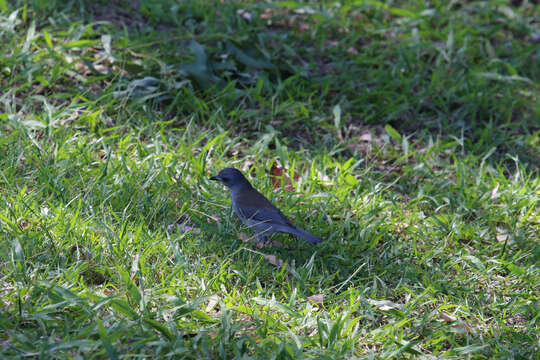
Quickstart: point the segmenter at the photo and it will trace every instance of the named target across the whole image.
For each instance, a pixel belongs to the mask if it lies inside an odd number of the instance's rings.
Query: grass
[[[352,358],[381,359],[410,358],[531,359],[539,356],[540,164],[540,54],[537,41],[539,7],[532,2],[486,1],[455,2],[421,1],[268,2],[120,1],[90,3],[82,1],[0,1],[0,353],[2,357],[85,358]],[[275,245],[253,250],[252,235],[231,213],[227,191],[207,179],[226,165],[242,169],[254,184],[299,225],[328,240],[315,247],[288,235],[274,235]],[[280,166],[286,175],[274,178]]]

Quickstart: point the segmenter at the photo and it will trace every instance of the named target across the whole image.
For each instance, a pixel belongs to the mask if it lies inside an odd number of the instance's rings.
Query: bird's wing
[[[248,196],[239,197],[236,201],[238,210],[244,218],[262,222],[267,222],[293,226],[284,214],[260,193],[253,188],[253,192]]]

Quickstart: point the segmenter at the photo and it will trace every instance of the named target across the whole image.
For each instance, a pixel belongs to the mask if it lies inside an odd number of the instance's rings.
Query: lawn
[[[0,358],[377,359],[540,359],[540,5],[535,1],[352,1],[217,1],[129,0],[89,1],[0,0]],[[273,234],[272,244],[256,247],[253,233],[233,214],[227,189],[208,179],[224,167],[236,167],[296,224],[327,240],[315,246],[288,234]]]

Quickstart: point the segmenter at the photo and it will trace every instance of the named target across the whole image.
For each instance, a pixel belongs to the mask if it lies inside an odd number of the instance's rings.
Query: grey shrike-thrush
[[[258,241],[264,243],[270,235],[277,232],[293,234],[315,245],[324,240],[300,228],[294,226],[281,211],[253,187],[239,170],[232,168],[225,168],[220,171],[218,175],[211,177],[210,180],[218,181],[229,188],[232,202],[232,207],[243,223],[255,231]]]

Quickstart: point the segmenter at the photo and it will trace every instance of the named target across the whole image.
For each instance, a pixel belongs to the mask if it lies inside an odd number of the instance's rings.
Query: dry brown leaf
[[[457,317],[456,319],[455,317],[443,312],[441,312],[441,318],[446,322],[452,322],[457,321]]]
[[[200,229],[196,228],[195,227],[183,224],[177,224],[177,230],[183,233],[189,232],[193,232],[195,235],[199,235],[201,233]],[[174,225],[169,225],[168,228],[169,230],[169,228]]]
[[[274,188],[277,189],[281,188],[285,191],[292,191],[294,190],[291,179],[287,174],[287,169],[284,169],[278,165],[274,162],[270,171],[271,181]],[[299,180],[299,175],[295,172],[294,177],[295,181]],[[282,177],[283,179],[283,187],[282,184]]]
[[[331,186],[334,184],[330,177],[318,171],[318,177],[320,184],[327,186]]]
[[[360,135],[352,137],[353,139],[347,144],[347,148],[354,152],[355,151],[366,155],[371,153],[375,145],[379,148],[383,147],[385,143],[385,138],[386,134],[384,129],[380,127],[371,127],[367,128],[362,128],[356,129]]]
[[[323,294],[314,294],[316,295],[309,296],[307,299],[315,303],[322,303],[324,301],[325,295]]]
[[[364,131],[358,138],[358,140],[361,141],[372,142],[373,140],[373,138],[371,132],[367,131]]]
[[[509,235],[505,228],[497,227],[496,230],[497,230],[497,234],[496,237],[497,241],[502,242],[506,241],[508,239]]]
[[[493,189],[491,193],[491,201],[495,201],[499,196],[498,192],[500,185],[498,182],[495,187]]]
[[[326,41],[326,47],[334,47],[338,45],[339,43],[338,41],[334,40],[330,40]]]
[[[300,23],[299,21],[297,28],[296,27],[296,32],[300,33],[309,30],[309,25],[305,22],[301,21]]]
[[[271,243],[272,246],[275,247],[279,247],[288,248],[288,246],[287,245],[283,245],[282,243],[276,240],[272,240]]]
[[[280,242],[276,240],[271,240],[270,244],[274,247],[281,247],[286,249],[290,249],[288,245],[285,245]],[[241,233],[242,234],[239,234],[244,236],[239,236],[240,239],[245,242],[250,241],[256,241],[256,239],[254,236],[250,237],[246,235]],[[266,245],[268,245],[268,242],[265,243],[261,242],[256,242],[258,243],[254,246],[258,249],[262,248]]]
[[[227,150],[226,155],[229,158],[242,158],[244,155],[242,151],[240,150]],[[226,59],[227,55],[223,55],[223,59]]]
[[[294,13],[302,15],[311,15],[315,13],[316,12],[312,9],[307,7],[305,8],[299,8],[294,10]]]
[[[281,259],[276,257],[277,256],[271,255],[263,255],[265,259],[267,259],[269,262],[271,264],[278,267],[284,267],[282,266],[286,263]],[[290,267],[291,266],[287,265],[286,266],[287,271],[290,271]]]
[[[273,17],[273,14],[271,9],[269,8],[267,8],[261,13],[260,18],[263,19],[269,19]]]
[[[23,230],[29,227],[30,225],[30,224],[27,220],[23,220],[19,222],[18,227],[22,230]]]
[[[505,321],[508,326],[524,326],[527,322],[527,317],[521,314],[516,314],[506,319]]]
[[[270,263],[275,266],[282,267],[284,264],[283,260],[280,259],[273,255],[264,255],[264,259],[265,257],[269,262]]]
[[[208,303],[206,307],[206,313],[208,313],[212,311],[216,306],[218,303],[220,299],[221,298],[217,295],[214,295],[210,296]]]
[[[285,18],[282,22],[282,24],[288,27],[294,27],[295,25],[296,20],[295,17],[287,17],[289,18]]]
[[[242,9],[238,9],[236,12],[237,15],[241,16],[244,20],[249,21],[251,21],[252,17],[252,15],[248,12]]]
[[[242,232],[238,234],[238,238],[243,242],[247,242],[255,240],[254,239],[254,237]]]
[[[446,313],[442,312],[440,313],[441,317],[444,321],[448,323],[452,323],[450,326],[455,329],[458,329],[463,331],[464,332],[474,333],[474,330],[464,321],[459,320],[455,317]]]
[[[103,293],[107,296],[110,296],[114,294],[115,293],[115,289],[113,288],[108,288],[108,287],[103,289]]]

